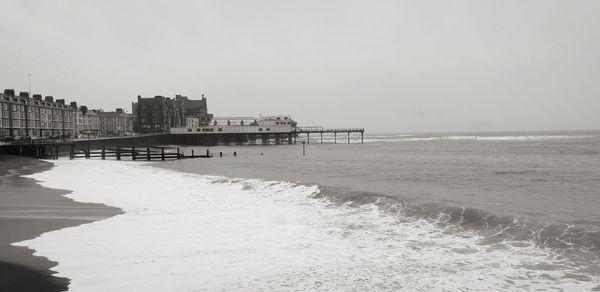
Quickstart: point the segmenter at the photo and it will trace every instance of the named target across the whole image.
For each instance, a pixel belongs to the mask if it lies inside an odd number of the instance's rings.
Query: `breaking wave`
[[[588,290],[600,286],[598,260],[588,256],[598,254],[599,233],[574,227],[555,224],[540,225],[512,216],[502,216],[467,207],[455,207],[437,203],[416,203],[380,194],[288,182],[200,175],[155,168],[148,163],[97,161],[54,161],[56,168],[31,175],[46,187],[72,189],[70,197],[77,201],[101,203],[121,208],[124,214],[93,223],[46,233],[35,239],[19,243],[36,249],[36,253],[59,263],[54,269],[72,280],[70,289],[76,291],[129,291],[254,290],[403,290],[418,291],[447,290],[506,291],[543,289]],[[72,173],[86,173],[73,180]]]
[[[402,199],[377,193],[350,191],[345,191],[335,188],[320,187],[324,190],[315,195],[329,197],[338,204],[354,206],[365,204],[375,204],[383,211],[412,218],[432,220],[437,226],[450,230],[461,231],[477,231],[482,237],[480,244],[492,244],[507,241],[521,241],[525,243],[530,242],[539,247],[549,247],[559,250],[588,251],[597,255],[593,258],[600,259],[600,230],[590,230],[585,228],[567,224],[530,222],[526,219],[511,215],[496,215],[476,208],[453,206],[440,203],[430,202],[409,203]]]

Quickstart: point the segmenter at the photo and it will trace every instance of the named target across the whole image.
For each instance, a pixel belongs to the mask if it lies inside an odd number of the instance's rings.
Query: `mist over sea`
[[[213,159],[191,159],[167,162],[87,161],[57,161],[54,170],[32,175],[45,186],[73,190],[72,199],[89,202],[98,202],[122,208],[125,214],[78,227],[47,233],[36,239],[21,243],[58,262],[59,275],[71,278],[74,290],[92,291],[146,289],[159,291],[204,290],[332,290],[509,291],[550,290],[579,291],[600,290],[600,132],[472,133],[412,135],[388,134],[366,136],[364,144],[319,144],[319,138],[306,145],[306,155],[302,156],[302,145],[210,147]],[[187,154],[204,152],[206,147],[181,147]],[[74,172],[82,173],[77,180],[67,177]],[[144,275],[145,281],[135,280],[136,275]],[[178,283],[175,287],[163,283]]]

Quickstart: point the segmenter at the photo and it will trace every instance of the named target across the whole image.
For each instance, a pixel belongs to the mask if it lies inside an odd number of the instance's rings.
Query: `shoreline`
[[[53,167],[52,163],[34,159],[0,154],[0,291],[68,291],[69,279],[54,276],[55,272],[50,269],[58,264],[44,257],[33,255],[35,251],[26,247],[14,246],[13,243],[35,238],[43,233],[64,228],[76,226],[104,219],[122,213],[119,209],[100,204],[92,204],[76,202],[63,196],[72,192],[68,190],[52,189],[43,187],[34,180],[22,176],[49,170]]]

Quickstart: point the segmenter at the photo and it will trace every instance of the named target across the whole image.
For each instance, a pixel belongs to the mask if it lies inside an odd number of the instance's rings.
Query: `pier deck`
[[[341,134],[340,139],[345,140],[348,144],[353,143],[364,143],[364,128],[326,128],[319,126],[312,126],[310,127],[295,127],[295,138],[294,143],[296,143],[296,139],[302,134],[306,134],[306,142],[310,145],[310,134],[318,135],[320,144],[329,143],[338,144],[338,134]],[[333,137],[330,135],[333,134]]]

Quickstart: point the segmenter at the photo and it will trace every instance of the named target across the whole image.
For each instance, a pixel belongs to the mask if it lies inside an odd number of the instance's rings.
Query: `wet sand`
[[[33,256],[34,250],[9,244],[33,238],[45,232],[80,225],[113,216],[122,212],[118,209],[98,204],[79,203],[62,196],[70,192],[65,190],[43,188],[32,179],[20,176],[51,169],[51,163],[28,158],[4,155],[0,154],[0,291],[67,291],[69,280],[65,278],[54,277],[50,269],[57,264],[41,256]]]

